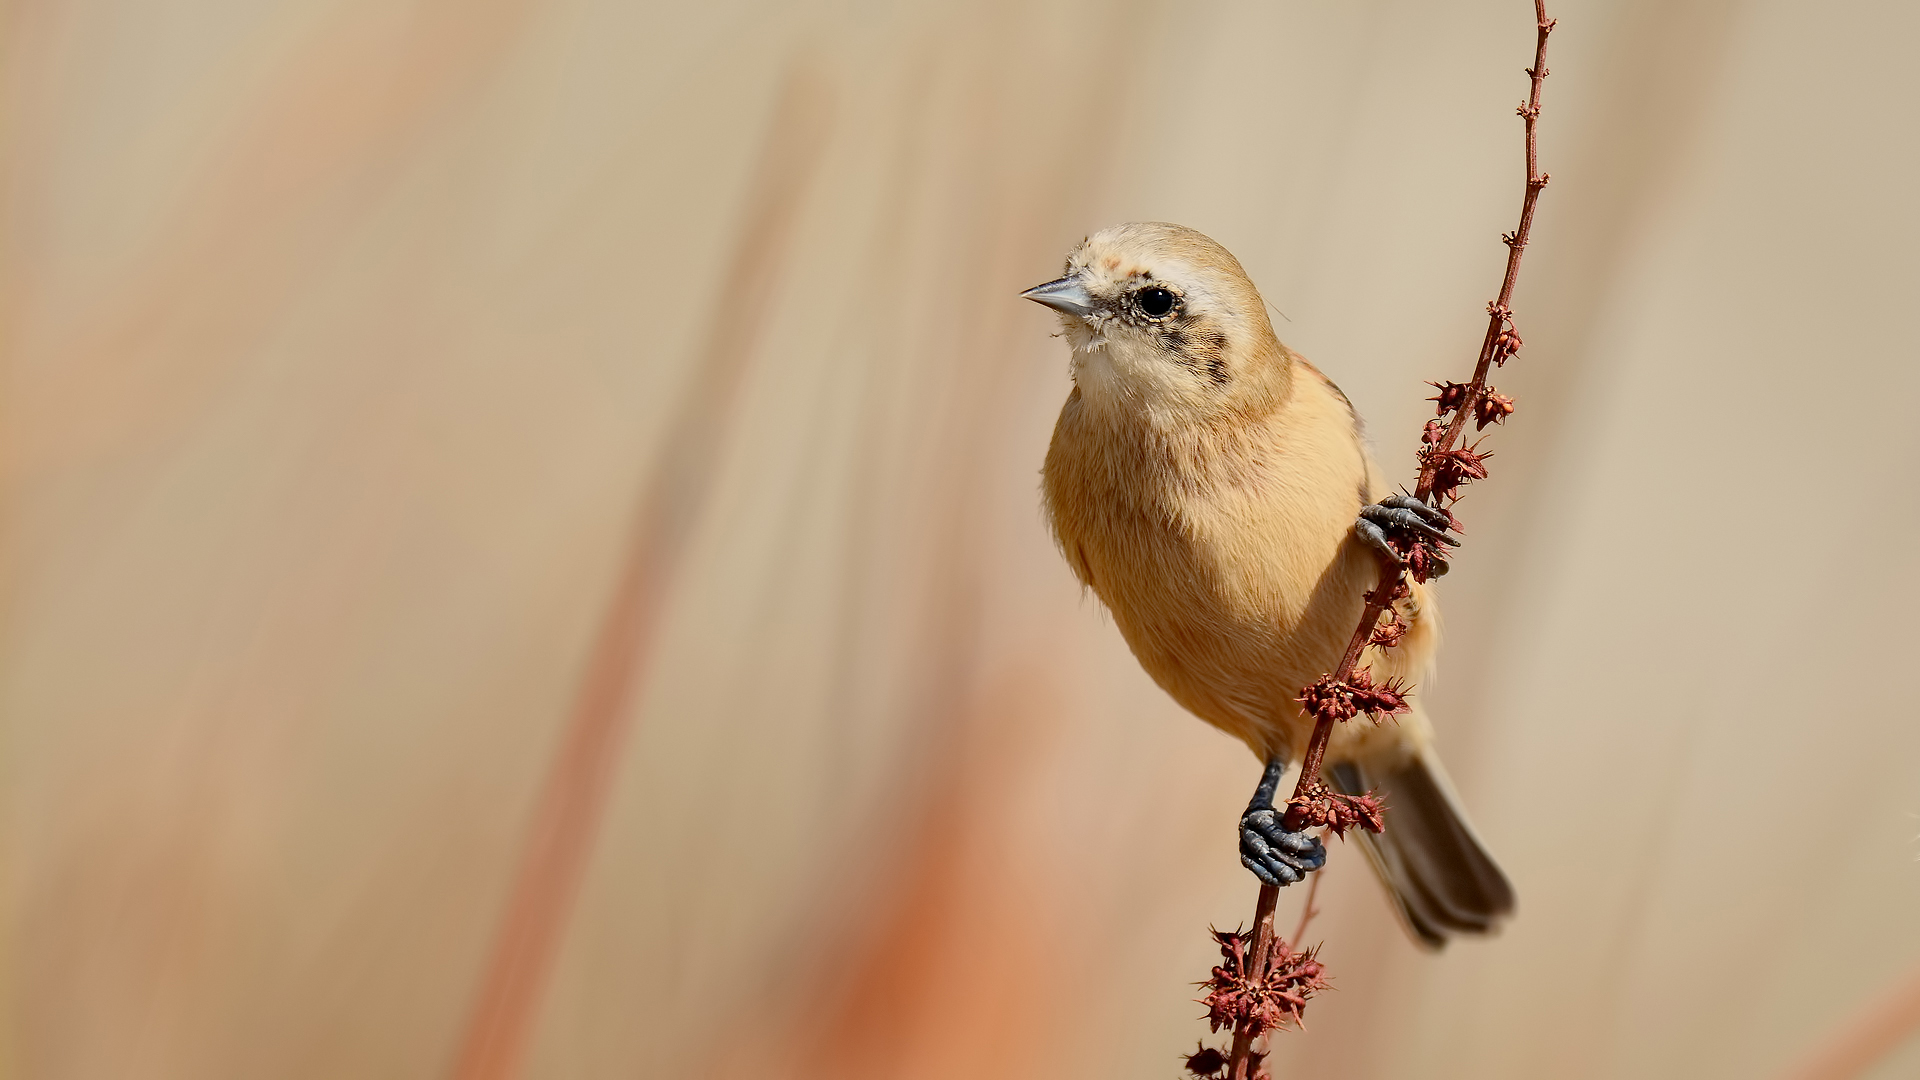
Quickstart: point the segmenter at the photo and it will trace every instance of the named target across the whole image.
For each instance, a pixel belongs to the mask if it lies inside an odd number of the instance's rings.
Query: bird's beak
[[[1021,296],[1066,314],[1084,318],[1093,312],[1093,299],[1087,291],[1078,275],[1071,275],[1025,290]]]

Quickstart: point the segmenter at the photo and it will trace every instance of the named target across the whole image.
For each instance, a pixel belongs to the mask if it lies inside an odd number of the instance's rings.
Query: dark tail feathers
[[[1387,807],[1387,830],[1380,835],[1358,833],[1359,840],[1410,931],[1422,945],[1439,950],[1454,933],[1490,933],[1515,908],[1515,891],[1459,811],[1448,781],[1438,764],[1419,755],[1385,770],[1346,762],[1331,764],[1326,772],[1334,787],[1347,795],[1374,791]]]

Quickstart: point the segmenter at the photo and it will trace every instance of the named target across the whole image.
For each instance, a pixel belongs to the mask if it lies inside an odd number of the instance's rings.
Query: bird
[[[1400,529],[1453,544],[1447,513],[1391,490],[1374,460],[1354,405],[1326,375],[1277,339],[1258,291],[1236,258],[1214,239],[1178,224],[1146,222],[1117,225],[1090,235],[1067,256],[1064,275],[1019,294],[1055,311],[1071,354],[1072,388],[1059,414],[1042,470],[1042,501],[1055,541],[1079,582],[1100,600],[1146,673],[1188,712],[1246,743],[1263,762],[1262,777],[1239,828],[1241,862],[1267,885],[1290,885],[1323,866],[1326,852],[1318,837],[1285,829],[1271,802],[1284,771],[1301,758],[1314,722],[1297,700],[1303,688],[1336,668],[1390,550],[1384,535]],[[1346,795],[1373,791],[1388,807],[1384,833],[1355,833],[1405,926],[1417,944],[1437,950],[1456,935],[1492,933],[1514,911],[1515,891],[1468,821],[1435,749],[1430,718],[1414,696],[1411,711],[1389,722],[1352,721],[1335,725],[1321,779]],[[1409,594],[1394,605],[1407,630],[1394,647],[1368,646],[1362,661],[1374,675],[1414,683],[1429,676],[1440,638],[1440,616],[1431,582],[1409,582]]]

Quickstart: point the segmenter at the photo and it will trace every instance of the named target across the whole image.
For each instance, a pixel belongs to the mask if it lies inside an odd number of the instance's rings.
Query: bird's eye
[[[1136,301],[1143,313],[1152,318],[1167,316],[1174,308],[1176,301],[1175,295],[1167,289],[1154,287],[1141,290],[1136,294]]]

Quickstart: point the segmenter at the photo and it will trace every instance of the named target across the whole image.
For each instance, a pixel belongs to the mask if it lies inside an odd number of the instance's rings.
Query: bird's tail
[[[1358,833],[1359,840],[1410,932],[1421,944],[1437,950],[1457,933],[1483,934],[1493,931],[1516,906],[1513,888],[1466,821],[1447,776],[1430,749],[1386,767],[1345,761],[1329,765],[1326,775],[1334,788],[1350,796],[1373,791],[1387,807],[1387,830],[1381,834]]]

